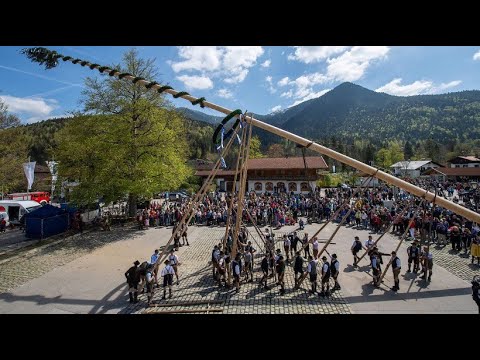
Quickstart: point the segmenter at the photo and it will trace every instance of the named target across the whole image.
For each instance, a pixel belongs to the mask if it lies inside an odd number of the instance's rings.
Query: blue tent
[[[25,221],[26,237],[31,238],[46,238],[66,231],[69,226],[69,218],[68,213],[64,210],[47,204],[36,210],[25,215]]]

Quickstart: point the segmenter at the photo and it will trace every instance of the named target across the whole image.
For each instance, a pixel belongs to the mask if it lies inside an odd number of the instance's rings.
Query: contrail
[[[0,69],[1,68],[8,70],[22,73],[33,76],[39,78],[57,82],[60,83],[72,86],[82,86],[81,84],[77,84],[69,82],[59,80],[42,75],[34,73],[29,72],[15,68],[2,65],[0,65]]]
[[[67,86],[59,88],[41,93],[36,94],[27,96],[24,98],[28,98],[41,97],[47,95],[48,95],[64,90],[74,87],[80,87],[85,88],[82,86],[71,85]]]

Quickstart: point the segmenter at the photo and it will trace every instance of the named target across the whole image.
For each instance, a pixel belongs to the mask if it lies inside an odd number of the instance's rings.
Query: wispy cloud
[[[303,102],[316,98],[323,96],[323,95],[331,90],[332,89],[323,89],[325,90],[320,90],[322,91],[308,93],[306,96],[301,99],[296,101],[288,107],[290,107],[295,106]]]
[[[229,99],[233,97],[233,93],[229,90],[225,88],[223,88],[218,90],[217,95],[222,98]]]
[[[265,79],[268,85],[268,89],[271,94],[277,93],[275,92],[277,91],[274,87],[272,81],[272,76],[266,76],[266,78]]]
[[[402,78],[397,78],[378,88],[374,91],[379,92],[383,92],[391,95],[402,96],[410,96],[424,94],[433,94],[438,93],[447,89],[455,87],[461,84],[462,80],[457,80],[446,83],[442,83],[436,86],[432,81],[426,80],[417,80],[409,84],[402,85]]]
[[[38,78],[56,82],[72,86],[82,87],[83,88],[82,84],[74,83],[69,82],[60,80],[42,75],[30,72],[15,68],[2,65],[0,65],[0,68],[3,69],[7,70],[21,73],[36,77]]]
[[[265,61],[261,64],[262,67],[267,68],[271,65],[271,60],[269,59]]]
[[[480,60],[480,50],[476,52],[473,56],[473,60]]]
[[[278,106],[275,106],[272,108],[270,110],[271,113],[275,112],[280,111],[282,107],[281,105],[276,105]]]
[[[341,52],[348,48],[348,46],[295,46],[295,53],[287,55],[288,60],[294,60],[302,62],[308,64],[318,62],[327,58],[330,56]]]

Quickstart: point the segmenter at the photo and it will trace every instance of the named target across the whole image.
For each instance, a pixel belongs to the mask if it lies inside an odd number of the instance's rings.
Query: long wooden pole
[[[394,251],[397,253],[401,245],[407,236],[407,234],[411,225],[415,219],[415,214],[410,221],[408,227],[405,232]],[[378,279],[378,284],[382,284],[381,283],[389,268],[391,264],[391,262],[388,262],[386,266],[379,280]],[[419,208],[425,203],[425,199],[420,203]]]
[[[370,182],[373,177],[371,176],[369,177],[363,181],[363,183],[358,186],[355,192],[342,203],[328,221],[325,222],[319,230],[311,236],[309,240],[300,248],[300,252],[306,248],[312,241],[332,220],[336,219],[336,218],[341,211],[343,209],[348,205],[349,205],[352,199],[359,193],[362,188],[368,186]],[[332,239],[327,239],[330,240]]]
[[[225,155],[230,148],[236,135],[238,128],[237,128],[232,135],[224,149],[222,149],[221,153],[219,158],[215,164],[214,168],[207,178],[207,179],[200,190],[195,196],[193,200],[187,208],[180,222],[176,225],[172,234],[170,238],[167,242],[164,248],[160,253],[159,258],[159,263],[161,263],[167,258],[168,247],[171,243],[175,235],[181,228],[188,216],[191,211],[195,211],[198,202],[202,199],[209,187],[211,182],[215,177],[220,167],[221,158]]]
[[[233,235],[233,239],[232,260],[236,257],[238,245],[238,236],[241,222],[243,214],[243,202],[247,180],[248,162],[251,134],[252,136],[252,125],[249,125],[245,132],[249,131],[245,143],[242,143],[244,151],[242,161],[243,167],[241,168],[240,179],[240,186],[237,199],[237,210],[235,228]]]
[[[227,209],[227,218],[225,232],[223,242],[224,248],[225,250],[226,240],[228,237],[228,233],[230,226],[232,214],[235,195],[236,189],[237,178],[240,172],[241,164],[240,160],[242,159],[246,133],[246,128],[242,128],[242,133],[241,142],[237,157],[236,168],[232,188],[232,196],[230,200],[229,205]],[[233,241],[233,234],[232,239]]]
[[[415,200],[415,199],[412,195],[412,198],[408,204],[402,211],[401,213],[396,216],[388,227],[377,239],[372,246],[372,248],[376,246],[378,242],[382,239],[385,234],[387,234],[393,225],[395,220],[399,218],[403,218],[404,215],[413,204]],[[366,249],[362,256],[357,260],[357,264],[363,259],[368,252],[368,249]]]
[[[348,165],[367,174],[372,175],[381,180],[398,187],[410,193],[423,198],[430,202],[436,201],[437,204],[458,214],[476,223],[480,223],[480,214],[470,210],[449,200],[442,198],[436,198],[437,195],[382,171],[377,171],[377,169],[319,144],[312,141],[256,119],[251,116],[244,116],[245,120],[255,126],[304,146],[312,150]],[[122,74],[120,71],[106,67],[101,67],[97,64],[93,64],[87,61],[82,62],[76,61],[75,64],[79,64],[83,66],[88,66],[91,70],[96,69],[101,73],[108,73],[118,78]],[[122,78],[156,91],[162,87],[160,84],[154,84],[149,81],[137,78],[131,75],[123,74]],[[204,100],[202,102],[203,106],[217,111],[227,115],[231,113],[232,110]],[[200,99],[190,95],[186,94],[179,97],[192,102],[198,102]],[[166,89],[165,92],[175,96],[180,92],[173,89]],[[65,61],[69,61],[73,63],[74,59],[57,54],[57,56]]]

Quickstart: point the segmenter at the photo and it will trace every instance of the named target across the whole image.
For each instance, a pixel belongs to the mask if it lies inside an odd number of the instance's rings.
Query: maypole
[[[245,116],[246,122],[252,125],[292,141],[314,151],[350,166],[362,172],[375,177],[385,182],[398,187],[429,202],[436,202],[436,204],[452,211],[474,222],[480,223],[480,214],[470,210],[449,200],[439,197],[435,194],[361,162],[321,145],[317,143],[256,119],[251,116]],[[184,91],[179,92],[175,90],[170,86],[163,86],[154,81],[148,81],[143,78],[134,76],[128,73],[123,73],[115,69],[68,56],[65,56],[42,47],[34,47],[36,48],[23,49],[22,52],[31,60],[45,66],[46,70],[56,67],[59,63],[59,59],[83,66],[87,66],[92,70],[96,69],[101,73],[108,73],[109,76],[114,76],[120,79],[128,80],[135,84],[141,85],[148,89],[161,93],[166,92],[176,98],[180,97],[189,101],[194,105],[200,104],[201,107],[207,107],[227,115],[235,113],[229,109],[207,101],[203,97],[197,98]],[[221,124],[217,130],[222,128],[224,124]],[[234,117],[238,118],[240,114],[235,114]],[[239,122],[237,118],[237,127]]]

